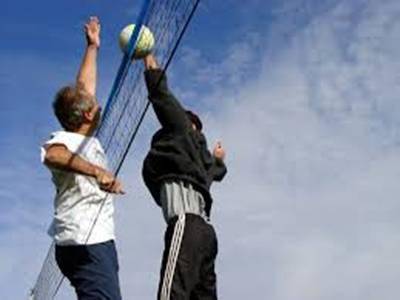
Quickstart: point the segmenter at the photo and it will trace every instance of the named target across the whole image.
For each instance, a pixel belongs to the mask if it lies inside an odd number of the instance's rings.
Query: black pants
[[[217,295],[215,265],[215,261],[217,254],[217,240],[214,228],[200,217],[192,214],[187,214],[182,218],[173,218],[169,223],[165,235],[165,247],[163,255],[158,295],[158,300],[217,300]]]
[[[56,256],[56,260],[59,267],[64,276],[68,278],[71,284],[75,289],[77,296],[79,300],[121,300],[118,275],[118,265],[116,249],[113,240],[107,242],[90,245],[68,246],[56,246],[55,252]]]

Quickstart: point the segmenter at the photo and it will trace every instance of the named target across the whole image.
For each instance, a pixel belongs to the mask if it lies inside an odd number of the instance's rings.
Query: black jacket
[[[151,143],[151,148],[144,161],[143,165],[142,174],[146,185],[150,191],[155,201],[160,205],[159,193],[161,184],[164,180],[175,179],[190,183],[204,196],[206,203],[206,213],[209,214],[211,209],[212,199],[209,190],[213,181],[221,181],[227,172],[225,165],[223,161],[212,156],[207,147],[206,139],[202,133],[192,128],[191,122],[184,109],[168,88],[166,76],[161,70],[149,70],[145,72],[146,83],[149,93],[149,97],[157,117],[162,127],[153,135]]]

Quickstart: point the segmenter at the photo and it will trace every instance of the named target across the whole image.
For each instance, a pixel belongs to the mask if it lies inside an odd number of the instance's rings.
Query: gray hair
[[[89,100],[92,96],[79,86],[71,86],[62,87],[57,93],[54,100],[53,105],[54,112],[58,120],[64,129],[68,131],[74,131],[78,129],[83,124],[84,120],[84,113],[88,111],[93,108],[93,102]]]

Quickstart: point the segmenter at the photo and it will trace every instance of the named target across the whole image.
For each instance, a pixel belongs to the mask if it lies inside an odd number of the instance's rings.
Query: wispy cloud
[[[390,263],[400,249],[400,240],[396,235],[398,224],[393,212],[399,209],[396,199],[399,189],[394,179],[399,172],[398,137],[398,67],[396,57],[400,44],[394,37],[400,33],[399,6],[395,1],[381,3],[364,1],[338,2],[329,9],[312,15],[310,20],[291,34],[288,41],[278,54],[262,57],[264,69],[257,81],[246,83],[236,95],[225,91],[225,105],[220,104],[218,113],[208,114],[208,127],[213,137],[223,136],[229,155],[230,175],[226,183],[217,189],[216,214],[222,244],[220,261],[222,293],[225,298],[238,299],[248,295],[262,299],[361,299],[394,298],[399,292],[394,282],[398,275],[398,267]],[[278,33],[267,40],[276,49],[283,45],[279,32],[287,32],[287,28],[278,22],[275,27]],[[239,260],[240,266],[231,266]]]

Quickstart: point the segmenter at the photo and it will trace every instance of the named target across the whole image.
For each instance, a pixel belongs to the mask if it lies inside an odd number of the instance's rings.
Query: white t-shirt
[[[52,168],[49,168],[52,174],[52,179],[56,188],[56,194],[54,202],[54,206],[55,212],[53,221],[48,232],[54,239],[57,245],[73,245],[94,244],[108,241],[115,238],[113,215],[114,210],[113,203],[113,197],[99,188],[95,178]],[[59,131],[52,134],[51,138],[41,147],[41,158],[43,163],[46,152],[46,147],[53,144],[64,144],[69,151],[79,154],[84,159],[91,163],[107,169],[107,160],[103,149],[98,139],[94,137],[88,137],[75,133],[63,131]],[[91,227],[99,212],[101,206],[104,201],[104,206],[102,207],[98,218],[88,240],[87,239]]]

